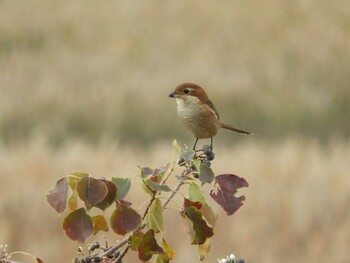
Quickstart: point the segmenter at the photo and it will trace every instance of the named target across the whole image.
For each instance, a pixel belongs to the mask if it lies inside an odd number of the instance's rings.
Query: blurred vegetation
[[[166,97],[181,82],[189,81],[201,84],[211,96],[219,111],[223,121],[250,131],[265,139],[298,135],[325,141],[334,137],[349,138],[350,130],[350,59],[350,3],[342,0],[331,1],[321,0],[292,1],[268,0],[200,2],[183,0],[171,3],[154,0],[145,2],[117,1],[113,2],[59,1],[30,0],[26,1],[0,0],[0,139],[3,144],[25,142],[36,136],[44,136],[52,145],[59,145],[71,140],[79,140],[94,143],[104,140],[114,140],[124,143],[132,141],[148,143],[157,139],[188,138],[176,117],[175,102]],[[228,140],[238,137],[222,135]]]

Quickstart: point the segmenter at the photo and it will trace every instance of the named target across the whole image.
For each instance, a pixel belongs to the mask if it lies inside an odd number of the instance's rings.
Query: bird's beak
[[[173,92],[169,94],[169,97],[174,98],[178,97],[176,96],[178,95],[174,92]]]

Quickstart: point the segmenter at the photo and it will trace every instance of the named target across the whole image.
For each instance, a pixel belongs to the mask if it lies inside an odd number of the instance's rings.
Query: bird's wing
[[[206,102],[212,112],[216,115],[218,120],[219,120],[219,115],[214,105],[210,99],[208,99],[207,102]]]

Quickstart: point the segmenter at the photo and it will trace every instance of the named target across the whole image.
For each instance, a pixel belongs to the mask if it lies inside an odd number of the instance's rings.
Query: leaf
[[[76,189],[81,200],[85,202],[86,209],[90,209],[91,207],[96,205],[102,201],[106,197],[108,190],[107,192],[107,187],[105,183],[101,180],[91,177],[84,177],[76,184]]]
[[[205,198],[201,189],[196,183],[192,182],[189,189],[189,199],[194,202],[200,202],[202,204],[206,203],[205,202]]]
[[[182,157],[186,163],[189,163],[192,159],[193,161],[193,159],[195,155],[195,151],[193,150],[186,150],[182,152]]]
[[[130,189],[131,185],[130,179],[128,178],[120,178],[112,177],[112,182],[117,185],[117,193],[116,200],[123,199],[125,198]]]
[[[216,222],[218,218],[218,216],[212,208],[206,203],[205,203],[201,209],[202,214],[205,219],[210,225],[213,229],[214,229]]]
[[[200,210],[202,207],[202,203],[198,202],[194,202],[186,198],[184,198],[184,208],[190,207],[194,207],[198,210]]]
[[[151,259],[154,254],[159,254],[164,253],[164,250],[158,245],[156,240],[154,236],[154,231],[153,229],[149,229],[145,234],[143,238],[140,243],[138,251],[139,251],[139,256],[140,260],[145,261],[147,261]]]
[[[99,208],[103,211],[104,211],[115,201],[117,193],[117,186],[113,183],[110,181],[103,179],[100,180],[104,183],[106,183],[105,184],[107,188],[107,194],[103,200],[97,204],[95,206]]]
[[[160,167],[155,169],[153,173],[152,177],[156,177],[157,178],[157,182],[160,183],[161,183],[162,180],[166,171],[169,169],[170,165],[170,163],[166,163],[168,164],[165,164]]]
[[[153,174],[153,170],[151,168],[147,167],[142,167],[141,170],[141,178],[146,178],[152,175]]]
[[[108,230],[108,226],[106,221],[104,217],[105,216],[99,215],[92,217],[93,225],[93,233],[94,235],[100,231],[104,231],[107,232]]]
[[[210,239],[207,239],[204,244],[198,245],[199,257],[200,261],[202,261],[206,258],[210,251]]]
[[[206,183],[210,183],[209,184],[213,181],[215,177],[213,172],[211,168],[201,163],[199,167],[199,178],[197,178],[201,181],[202,185]]]
[[[73,173],[72,173],[68,175],[68,183],[71,189],[74,190],[76,188],[76,184],[83,178],[85,177],[89,177],[89,174],[85,173],[77,172]]]
[[[73,211],[77,209],[78,206],[77,193],[75,189],[72,194],[68,200],[68,206],[71,211]]]
[[[203,218],[202,213],[195,208],[195,207],[191,206],[184,209],[184,215],[188,218],[190,219],[193,224],[193,229],[195,232],[195,236],[193,242],[192,240],[192,244],[198,244],[196,245],[203,244],[206,240],[206,239],[211,237],[214,233],[212,228],[208,226],[206,221]]]
[[[149,211],[146,217],[146,221],[147,225],[150,229],[153,229],[155,233],[159,233],[159,232],[163,231],[163,207],[161,202],[158,197],[152,203],[150,207]]]
[[[67,203],[68,194],[68,190],[67,177],[61,178],[63,179],[58,180],[55,186],[47,191],[46,195],[46,199],[51,206],[58,212],[56,213],[61,213],[65,210]]]
[[[119,204],[115,211],[113,213],[110,219],[110,223],[112,228],[117,234],[124,235],[130,231],[134,230],[140,225],[141,221],[141,216],[133,209],[123,204]]]
[[[145,234],[141,231],[139,230],[135,230],[137,231],[134,231],[132,235],[131,234],[129,241],[130,239],[130,248],[135,251],[138,251],[138,249],[142,239],[143,239],[144,235]]]
[[[148,180],[144,182],[153,190],[154,191],[160,192],[158,191],[170,192],[171,190],[171,189],[168,185],[164,184],[160,184],[156,182],[150,181],[152,180]]]
[[[172,145],[175,151],[179,153],[180,155],[182,150],[181,149],[181,148],[177,142],[176,138],[172,143]]]
[[[173,259],[175,255],[174,251],[169,247],[165,239],[163,237],[162,242],[162,244],[164,251],[168,257],[169,260]]]
[[[63,228],[67,236],[72,240],[77,241],[81,243],[84,243],[87,238],[93,233],[93,223],[92,219],[86,212],[85,208],[81,208],[72,212],[64,219],[63,224]]]
[[[236,197],[235,194],[237,193],[237,189],[243,187],[248,187],[248,183],[245,179],[232,174],[222,174],[215,178],[218,185],[216,192],[213,190],[210,191],[210,196],[226,211],[227,215],[231,215],[234,213],[242,206],[246,196],[242,196]]]

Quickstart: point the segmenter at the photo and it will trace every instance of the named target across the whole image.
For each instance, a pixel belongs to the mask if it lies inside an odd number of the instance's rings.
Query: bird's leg
[[[199,139],[197,137],[193,147],[193,150],[196,151],[195,146],[196,148],[196,145]]]
[[[213,138],[211,136],[211,142],[210,147],[212,151],[213,149]]]

